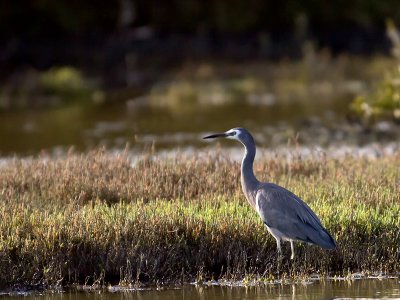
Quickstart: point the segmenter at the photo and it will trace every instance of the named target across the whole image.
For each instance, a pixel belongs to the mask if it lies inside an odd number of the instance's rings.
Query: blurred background
[[[400,26],[400,0],[366,1],[310,1],[220,0],[216,1],[194,0],[125,0],[113,1],[41,0],[25,1],[0,1],[0,156],[29,155],[40,153],[64,153],[72,146],[81,152],[104,144],[108,149],[123,149],[128,142],[133,151],[153,150],[160,151],[195,149],[208,146],[199,139],[205,132],[226,130],[232,127],[243,126],[254,132],[258,143],[270,149],[289,143],[327,147],[339,145],[355,146],[397,144],[400,138],[400,38],[396,25]]]

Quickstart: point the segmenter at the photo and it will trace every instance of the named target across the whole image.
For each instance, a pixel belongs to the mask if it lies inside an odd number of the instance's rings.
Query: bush
[[[392,54],[398,60],[396,65],[391,71],[390,69],[384,78],[373,92],[367,95],[359,96],[352,102],[352,109],[368,123],[378,120],[386,119],[387,120],[392,120],[396,122],[400,122],[400,36],[398,31],[390,19],[387,23],[387,34],[393,45]]]

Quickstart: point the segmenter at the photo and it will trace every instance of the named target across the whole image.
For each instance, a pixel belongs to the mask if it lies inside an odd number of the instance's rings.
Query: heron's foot
[[[283,262],[283,256],[281,252],[279,250],[277,253],[277,262],[276,264],[278,277],[279,279],[280,269]]]
[[[283,252],[278,251],[277,256],[278,263],[281,263],[282,262],[284,257],[282,253]]]

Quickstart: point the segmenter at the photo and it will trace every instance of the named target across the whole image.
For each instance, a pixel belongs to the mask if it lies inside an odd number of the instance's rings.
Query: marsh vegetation
[[[303,198],[320,217],[324,225],[337,240],[338,250],[329,251],[303,244],[296,246],[297,258],[292,262],[289,258],[290,250],[287,244],[282,249],[287,258],[278,267],[275,242],[242,195],[239,183],[239,164],[220,153],[196,155],[178,155],[174,158],[162,159],[146,154],[136,158],[126,152],[112,154],[103,150],[98,150],[85,154],[70,154],[66,157],[55,159],[43,157],[9,160],[0,167],[0,282],[5,286],[24,284],[64,285],[69,284],[140,284],[200,281],[212,279],[269,281],[277,278],[306,276],[311,274],[328,275],[348,275],[354,272],[369,274],[375,272],[399,272],[400,182],[400,157],[398,152],[374,159],[346,156],[335,158],[319,155],[304,159],[294,152],[290,160],[283,157],[262,157],[256,162],[255,171],[260,179],[277,183],[288,188]]]

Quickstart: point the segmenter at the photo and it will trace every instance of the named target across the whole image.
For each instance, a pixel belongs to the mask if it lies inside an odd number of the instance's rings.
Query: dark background
[[[295,58],[301,55],[301,44],[306,39],[312,41],[317,49],[327,48],[334,54],[345,52],[360,55],[368,55],[378,52],[387,53],[390,46],[385,35],[385,19],[390,18],[400,24],[400,1],[394,0],[370,1],[305,1],[221,0],[217,1],[191,0],[182,1],[164,0],[109,1],[77,0],[35,0],[31,1],[0,1],[0,62],[2,66],[0,74],[3,78],[17,69],[27,67],[43,70],[55,65],[75,65],[87,72],[100,73],[106,86],[117,86],[126,84],[118,75],[125,64],[126,53],[135,53],[135,62],[138,67],[159,69],[173,66],[184,60],[219,59],[233,60],[246,59],[273,59],[285,57]]]

